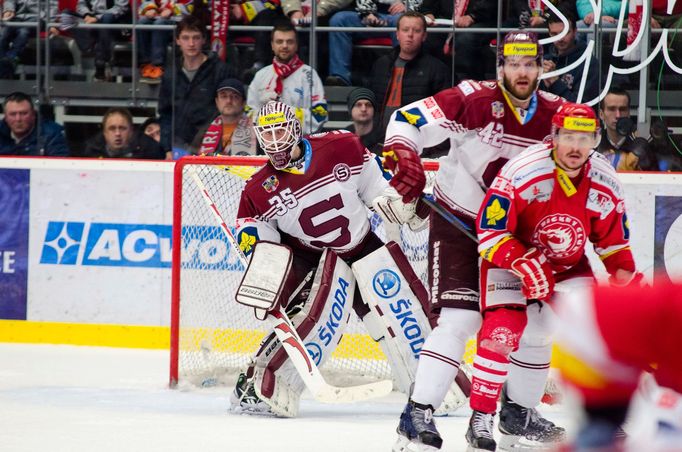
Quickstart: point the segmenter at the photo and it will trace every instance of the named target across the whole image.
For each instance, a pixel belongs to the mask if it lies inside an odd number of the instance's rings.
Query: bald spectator
[[[45,121],[37,122],[37,115],[30,96],[21,92],[16,92],[7,96],[3,104],[4,119],[0,123],[0,155],[37,156],[68,156],[69,153],[62,126],[52,121]]]

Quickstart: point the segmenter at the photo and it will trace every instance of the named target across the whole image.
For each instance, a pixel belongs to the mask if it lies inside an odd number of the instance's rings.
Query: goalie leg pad
[[[428,299],[426,291],[399,247],[395,242],[391,242],[355,262],[352,266],[363,301],[369,305],[371,313],[366,315],[363,321],[373,338],[379,342],[388,359],[395,379],[401,392],[408,393],[414,379],[419,353],[427,337],[431,330],[428,319],[422,308],[422,303]]]
[[[318,367],[326,361],[338,344],[350,317],[355,287],[355,279],[349,266],[332,251],[327,249],[323,254],[315,274],[307,303],[294,319],[294,324],[298,333],[305,344],[307,352]],[[296,409],[282,408],[287,413],[296,413],[298,404],[298,399],[293,396],[294,392],[300,396],[304,388],[302,379],[289,360],[286,352],[277,340],[270,345],[262,347],[256,360],[256,381],[255,388],[258,395],[272,406],[285,407],[294,404]],[[277,388],[282,384],[287,385],[285,389]]]

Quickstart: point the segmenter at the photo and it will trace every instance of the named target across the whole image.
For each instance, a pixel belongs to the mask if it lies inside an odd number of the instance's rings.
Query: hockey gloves
[[[419,157],[416,152],[408,149],[400,148],[394,148],[384,152],[384,167],[394,175],[389,183],[402,196],[405,203],[409,203],[419,197],[422,193],[426,184],[426,176]]]
[[[531,248],[521,257],[514,260],[511,265],[511,270],[522,280],[522,292],[527,299],[533,299],[545,301],[550,298],[554,291],[554,282],[553,271],[548,261],[541,251],[536,248]]]

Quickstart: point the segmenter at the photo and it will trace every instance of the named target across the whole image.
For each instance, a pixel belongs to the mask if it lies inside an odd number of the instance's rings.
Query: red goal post
[[[206,188],[229,227],[234,224],[244,182],[268,160],[264,157],[184,157],[175,164],[174,187],[171,306],[171,346],[170,385],[196,386],[233,385],[239,371],[244,370],[264,335],[268,333],[254,316],[252,310],[235,302],[234,293],[244,270],[242,265],[233,254],[213,215],[202,198],[194,178],[198,176]],[[330,359],[321,370],[330,381],[344,382],[353,380],[390,378],[390,369],[378,345],[369,338],[361,322],[353,315],[341,342]],[[420,277],[425,281],[428,249],[428,231],[415,233],[404,227],[393,233],[393,238],[399,237],[403,250]],[[387,237],[379,216],[367,210],[373,229],[383,240]],[[438,168],[437,162],[424,162],[428,177],[432,181]]]

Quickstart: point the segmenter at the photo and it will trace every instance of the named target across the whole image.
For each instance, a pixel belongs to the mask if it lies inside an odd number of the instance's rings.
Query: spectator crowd
[[[270,100],[280,100],[292,106],[306,134],[332,129],[326,90],[334,89],[347,95],[347,129],[358,134],[368,149],[380,155],[386,125],[392,114],[400,107],[432,95],[463,80],[493,78],[495,33],[477,32],[473,28],[518,27],[544,30],[546,36],[561,37],[545,47],[544,73],[564,72],[542,78],[539,88],[572,101],[590,99],[609,91],[595,108],[602,122],[602,138],[598,150],[606,155],[618,170],[682,170],[681,152],[664,123],[655,120],[648,139],[637,136],[629,110],[632,103],[630,92],[615,85],[603,87],[600,61],[593,54],[586,72],[583,64],[561,72],[583,57],[589,40],[619,23],[621,0],[603,0],[601,13],[593,12],[590,0],[552,0],[552,8],[537,0],[504,0],[504,17],[498,18],[498,1],[404,0],[319,0],[315,5],[297,0],[241,0],[230,3],[230,24],[272,27],[270,31],[230,31],[227,40],[228,48],[235,40],[252,39],[254,52],[246,68],[229,56],[226,63],[209,49],[210,7],[206,0],[50,0],[41,4],[36,0],[5,0],[0,3],[0,79],[15,79],[23,58],[40,30],[54,38],[73,39],[83,58],[93,58],[92,81],[113,81],[113,45],[121,40],[135,41],[137,67],[131,76],[141,83],[158,86],[158,117],[149,117],[139,128],[129,109],[118,107],[107,109],[101,120],[100,131],[75,153],[70,152],[62,125],[40,117],[37,100],[22,92],[3,93],[3,118],[0,124],[0,155],[79,156],[109,158],[175,159],[188,154],[215,155],[262,155],[252,130],[253,113]],[[668,15],[665,1],[653,0],[651,24],[652,29],[682,27],[682,1]],[[380,42],[392,45],[370,62],[356,64],[358,44]],[[317,41],[319,66],[306,64],[311,36]],[[355,30],[307,33],[314,18],[316,24]],[[682,35],[670,39],[674,55],[682,55]],[[424,152],[427,157],[443,156],[448,150],[437,146]],[[133,23],[160,28],[124,29],[119,25]],[[441,26],[454,27],[457,33],[439,32]],[[612,44],[613,35],[606,32],[600,39]],[[369,28],[388,27],[376,33]],[[110,28],[90,24],[114,24]]]

